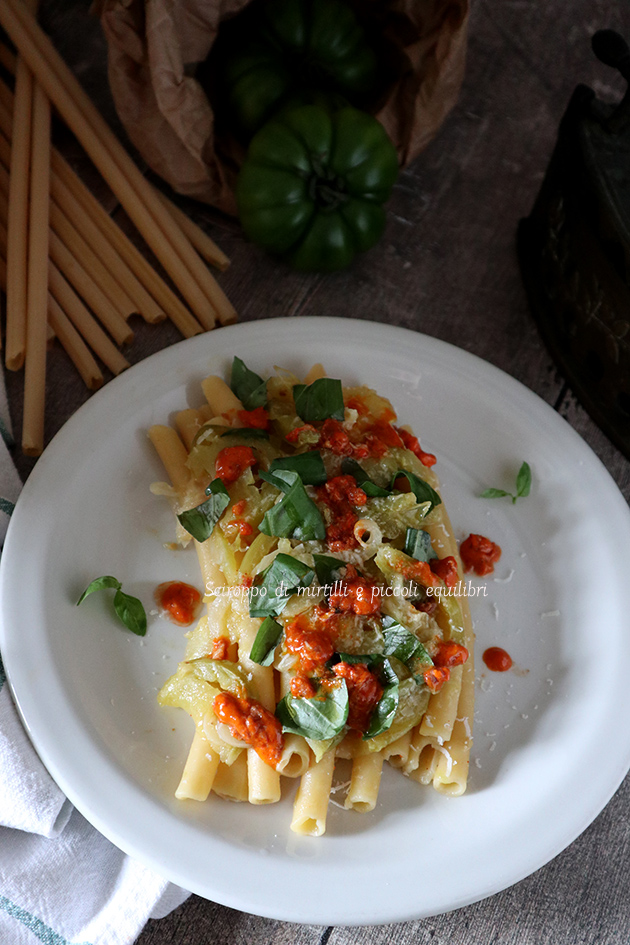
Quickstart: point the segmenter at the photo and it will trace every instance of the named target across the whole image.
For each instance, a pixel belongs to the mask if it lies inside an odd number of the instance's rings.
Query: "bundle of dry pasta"
[[[118,348],[134,338],[126,319],[136,312],[152,323],[169,317],[185,337],[237,320],[236,313],[205,263],[225,271],[230,260],[197,225],[153,188],[136,167],[37,24],[30,0],[7,0],[0,7],[0,22],[18,50],[17,56],[0,43],[0,63],[8,77],[0,78],[0,279],[7,298],[5,365],[13,371],[25,366],[24,422],[21,443],[26,454],[38,455],[43,448],[46,347],[50,333],[57,335],[89,388],[98,389],[104,379],[94,354],[116,375],[129,364]],[[182,301],[131,243],[50,142],[50,104],[68,124],[183,297]]]
[[[391,404],[367,387],[345,388],[316,365],[302,383],[286,371],[264,380],[235,357],[229,386],[218,376],[203,381],[206,405],[178,413],[175,427],[155,426],[148,432],[171,481],[153,485],[153,491],[169,498],[177,516],[179,541],[195,543],[205,586],[206,613],[189,636],[184,659],[158,695],[162,705],[184,708],[195,722],[194,738],[176,796],[205,800],[211,791],[225,798],[258,804],[279,801],[282,777],[299,778],[291,827],[300,834],[323,834],[337,758],[352,764],[344,807],[363,812],[375,808],[384,761],[414,779],[453,796],[465,791],[472,738],[473,698],[472,627],[466,599],[457,594],[462,574],[458,551],[432,468],[435,461],[408,428],[398,427]]]

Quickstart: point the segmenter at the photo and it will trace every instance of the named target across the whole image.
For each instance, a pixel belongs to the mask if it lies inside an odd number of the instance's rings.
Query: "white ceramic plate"
[[[630,765],[630,704],[630,640],[625,584],[630,532],[629,510],[603,466],[568,425],[536,396],[497,369],[454,347],[412,332],[353,320],[307,318],[255,322],[203,335],[155,355],[109,385],[71,418],[39,461],[20,498],[10,526],[1,568],[1,645],[7,673],[28,731],[44,763],[79,810],[117,845],[182,886],[228,906],[288,921],[334,924],[382,923],[438,914],[498,892],[542,866],[580,834],[608,801]],[[331,806],[327,835],[317,840],[290,833],[291,796],[273,807],[175,801],[173,795],[190,742],[192,723],[182,711],[158,709],[155,693],[183,654],[182,630],[153,616],[143,641],[116,625],[105,593],[74,607],[79,593],[95,575],[114,574],[151,609],[153,587],[170,578],[200,584],[194,552],[165,549],[174,532],[167,503],[149,492],[150,483],[165,477],[144,432],[183,406],[201,404],[199,382],[208,372],[226,375],[234,353],[262,375],[278,364],[301,374],[316,360],[346,383],[367,383],[392,400],[402,422],[412,424],[426,449],[436,452],[447,505],[460,538],[477,531],[500,543],[504,553],[493,578],[473,582],[488,594],[471,602],[478,636],[479,685],[469,792],[460,799],[446,798],[386,770],[376,811],[364,816]],[[528,499],[484,501],[476,497],[488,485],[510,488],[523,458],[533,466],[534,486]],[[514,668],[505,675],[484,671],[480,653],[489,645],[502,645],[514,658]],[[603,635],[609,660],[597,671]]]

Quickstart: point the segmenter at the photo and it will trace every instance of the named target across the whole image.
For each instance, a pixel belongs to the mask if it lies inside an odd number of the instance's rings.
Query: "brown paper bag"
[[[212,106],[195,76],[196,66],[206,60],[215,40],[222,21],[237,14],[250,0],[96,0],[95,6],[109,44],[109,80],[117,111],[133,144],[154,171],[180,193],[211,204],[228,213],[236,213],[233,189],[242,152],[216,138]],[[413,160],[434,136],[458,97],[464,69],[469,0],[356,0],[355,11],[378,28],[397,51],[397,74],[376,114],[394,143],[403,166]]]

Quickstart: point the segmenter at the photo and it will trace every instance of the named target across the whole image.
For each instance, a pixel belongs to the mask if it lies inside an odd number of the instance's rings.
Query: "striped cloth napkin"
[[[0,660],[0,944],[13,945],[132,945],[149,918],[161,918],[188,898],[189,893],[166,881],[116,848],[96,830],[70,804],[40,762],[18,718]],[[22,486],[7,447],[12,443],[9,412],[3,378],[0,374],[0,545],[4,540],[9,519]]]

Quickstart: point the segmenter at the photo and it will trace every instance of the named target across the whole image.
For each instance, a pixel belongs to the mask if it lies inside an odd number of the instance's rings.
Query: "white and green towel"
[[[119,850],[101,835],[69,803],[37,757],[18,717],[0,660],[0,944],[9,945],[132,945],[149,918],[161,918],[186,899],[189,893],[169,883]],[[3,378],[0,373],[0,543],[4,540],[9,518],[22,487],[10,455],[11,427]]]

